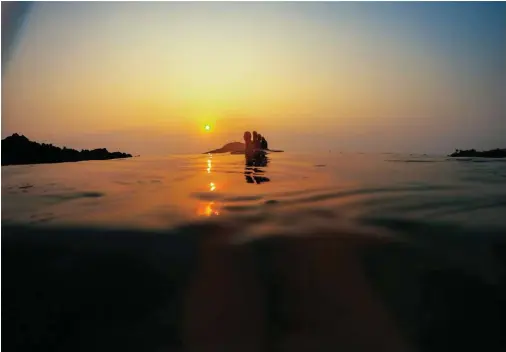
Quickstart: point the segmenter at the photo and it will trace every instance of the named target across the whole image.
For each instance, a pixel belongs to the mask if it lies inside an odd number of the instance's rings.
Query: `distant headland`
[[[1,141],[2,151],[2,166],[13,165],[51,163],[73,162],[91,160],[105,160],[121,158],[129,158],[133,155],[119,152],[109,152],[105,148],[90,150],[84,150],[78,151],[74,149],[62,148],[56,147],[51,144],[39,143],[31,141],[26,137],[16,133],[11,136],[7,137]]]
[[[476,151],[475,149],[465,150],[461,150],[457,149],[455,152],[449,155],[451,157],[475,157],[496,158],[501,158],[506,157],[506,149],[495,149],[487,151]]]

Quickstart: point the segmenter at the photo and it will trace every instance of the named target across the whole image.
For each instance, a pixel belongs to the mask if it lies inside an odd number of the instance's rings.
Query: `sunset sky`
[[[340,150],[344,151],[446,153],[458,148],[486,149],[506,146],[506,3],[227,3],[97,2],[51,3],[37,2],[30,8],[8,61],[2,65],[2,138],[18,131],[31,139],[79,149],[100,147],[139,154],[157,154],[202,152],[241,138],[243,131],[256,129],[268,137],[270,147],[288,150]]]

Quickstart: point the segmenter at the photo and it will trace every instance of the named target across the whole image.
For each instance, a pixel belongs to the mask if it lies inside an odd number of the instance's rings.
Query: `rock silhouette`
[[[225,144],[223,147],[216,149],[204,153],[202,154],[217,153],[224,153],[241,154],[245,152],[245,144],[241,142],[230,142],[232,143]],[[276,150],[264,148],[263,151],[268,152],[283,152],[283,150]]]
[[[227,152],[234,153],[244,153],[245,151],[245,144],[241,142],[233,142],[226,144],[221,148],[209,151],[203,154],[212,153],[229,153]]]
[[[73,162],[89,160],[106,160],[120,158],[128,158],[133,156],[131,154],[116,152],[110,152],[104,148],[89,150],[83,150],[79,151],[72,149],[56,147],[51,144],[39,143],[31,141],[25,136],[16,133],[2,140],[2,166],[11,165],[50,163]]]
[[[448,156],[453,157],[478,157],[495,158],[499,158],[506,157],[506,149],[495,149],[487,151],[477,151],[474,149],[466,150],[462,150],[456,149],[456,151]]]

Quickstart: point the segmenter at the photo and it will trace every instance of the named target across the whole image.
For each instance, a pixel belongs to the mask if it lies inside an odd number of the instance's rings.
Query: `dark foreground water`
[[[2,167],[2,346],[7,351],[450,351],[465,350],[498,351],[506,350],[506,162],[501,160],[448,159],[444,157],[351,154],[301,155],[273,153],[267,165],[246,166],[242,155],[182,156],[42,165]]]

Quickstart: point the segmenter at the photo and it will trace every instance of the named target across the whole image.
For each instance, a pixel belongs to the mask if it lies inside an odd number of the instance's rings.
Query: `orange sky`
[[[470,30],[478,19],[463,16],[477,11],[465,6],[428,6],[421,11],[408,5],[332,3],[119,3],[36,3],[31,9],[8,69],[2,76],[2,137],[16,132],[25,134],[31,139],[79,148],[105,147],[134,153],[199,152],[241,137],[244,129],[257,129],[269,137],[272,147],[288,149],[307,148],[391,151],[397,149],[422,152],[428,138],[442,141],[425,147],[443,152],[459,147],[496,147],[505,128],[496,126],[504,120],[505,107],[499,84],[504,84],[504,70],[499,71],[495,62],[504,57],[505,44],[496,33],[499,19],[484,5],[481,14],[485,28]],[[449,35],[463,28],[461,40]],[[475,125],[484,119],[489,122],[487,127]],[[205,123],[212,126],[212,132],[204,132]],[[433,19],[437,13],[442,19]]]

